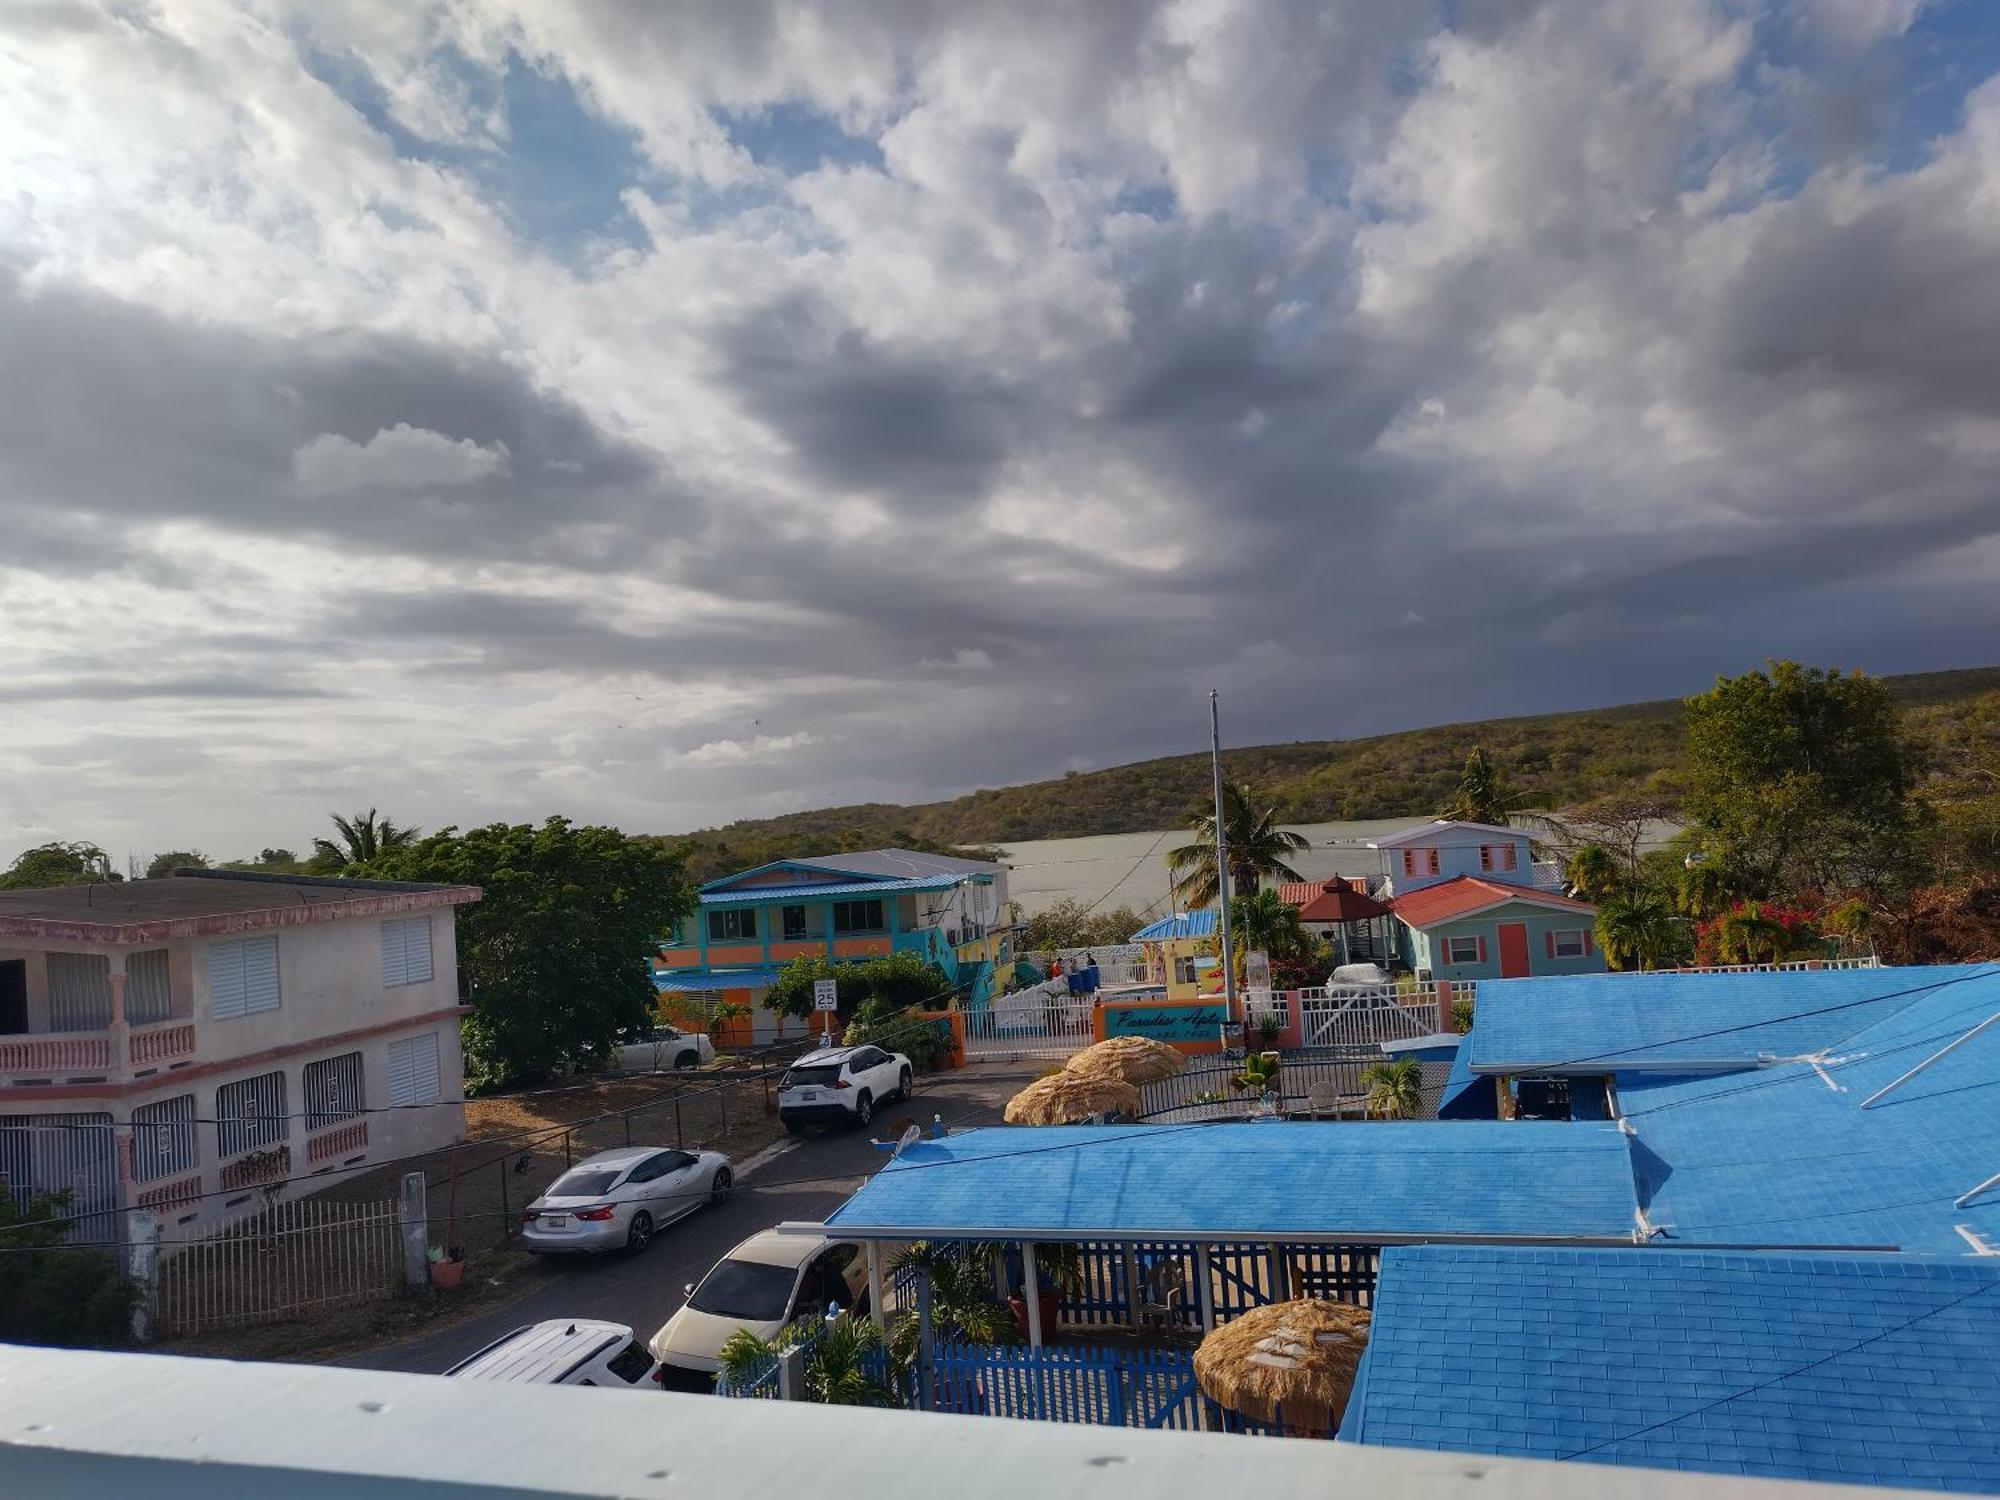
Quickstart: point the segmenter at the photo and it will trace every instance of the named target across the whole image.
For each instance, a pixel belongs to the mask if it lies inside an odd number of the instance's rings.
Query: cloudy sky
[[[1010,4],[773,0],[340,0],[9,0],[0,19],[0,858],[48,837],[96,839],[118,856],[192,844],[222,856],[305,841],[330,809],[376,804],[424,825],[558,812],[659,832],[839,800],[913,800],[1200,746],[1213,683],[1235,742],[1316,737],[1679,693],[1773,653],[1894,672],[2000,660],[2000,9],[1981,0],[1340,0],[1016,0]]]

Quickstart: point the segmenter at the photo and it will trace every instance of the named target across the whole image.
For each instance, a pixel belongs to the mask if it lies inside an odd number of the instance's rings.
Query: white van
[[[595,1386],[619,1389],[655,1389],[656,1362],[628,1325],[588,1320],[552,1320],[515,1329],[444,1372],[458,1378],[519,1383]]]

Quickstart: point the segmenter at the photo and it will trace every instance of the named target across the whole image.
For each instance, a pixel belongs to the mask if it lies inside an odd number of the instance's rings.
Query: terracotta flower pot
[[[464,1272],[464,1261],[460,1259],[446,1259],[430,1262],[429,1267],[430,1279],[436,1288],[443,1291],[453,1291],[460,1285]]]
[[[1044,1341],[1054,1336],[1060,1302],[1060,1293],[1059,1289],[1043,1288],[1038,1294],[1041,1330]],[[1008,1306],[1023,1338],[1029,1337],[1028,1309],[1026,1300],[1017,1293],[1008,1297]]]

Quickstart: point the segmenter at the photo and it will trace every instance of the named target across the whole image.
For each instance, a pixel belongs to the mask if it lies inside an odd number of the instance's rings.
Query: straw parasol
[[[1203,1391],[1222,1406],[1268,1424],[1282,1418],[1287,1428],[1301,1434],[1324,1431],[1344,1410],[1367,1339],[1370,1315],[1365,1308],[1327,1300],[1299,1299],[1258,1307],[1207,1334],[1193,1356],[1194,1374]]]
[[[1046,1125],[1074,1123],[1107,1114],[1139,1115],[1142,1105],[1135,1087],[1119,1079],[1101,1075],[1059,1071],[1034,1081],[1014,1096],[1005,1107],[1004,1120],[1009,1125]]]
[[[1065,1066],[1069,1072],[1115,1078],[1136,1086],[1172,1077],[1186,1070],[1189,1064],[1186,1056],[1171,1046],[1142,1036],[1121,1036],[1102,1041],[1071,1056]]]

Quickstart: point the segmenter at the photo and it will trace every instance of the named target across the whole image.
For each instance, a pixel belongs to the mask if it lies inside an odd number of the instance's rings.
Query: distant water
[[[1108,911],[1126,905],[1149,917],[1171,911],[1165,853],[1193,837],[1184,829],[1159,833],[1137,833],[1027,842],[1001,846],[1010,869],[1009,894],[1028,915],[1070,897]],[[1366,848],[1367,839],[1408,829],[1424,820],[1408,818],[1290,825],[1311,844],[1289,862],[1307,880],[1322,880],[1336,876],[1373,876],[1381,873],[1380,852]],[[1657,824],[1646,847],[1662,845],[1676,830],[1671,824]]]
[[[1184,829],[1157,833],[1138,833],[1036,841],[1001,846],[1010,869],[1009,894],[1029,915],[1068,897],[1109,911],[1125,905],[1150,916],[1170,911],[1165,853],[1193,837]],[[1365,847],[1366,839],[1408,828],[1419,820],[1399,819],[1324,823],[1292,826],[1312,845],[1290,862],[1306,879],[1320,880],[1336,876],[1375,875],[1380,869],[1380,854]]]

